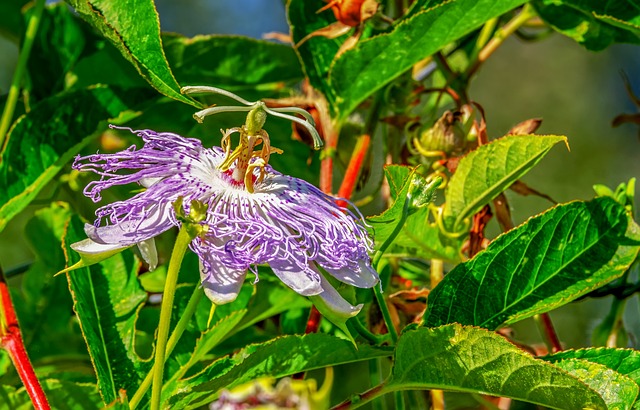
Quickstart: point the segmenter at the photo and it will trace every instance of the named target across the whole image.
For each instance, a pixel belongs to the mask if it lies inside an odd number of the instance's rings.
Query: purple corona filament
[[[324,278],[319,267],[338,280],[357,287],[370,288],[378,282],[378,275],[370,265],[371,240],[361,218],[337,204],[335,200],[304,180],[281,174],[267,164],[269,154],[280,151],[269,147],[267,134],[247,135],[245,127],[224,132],[223,147],[204,148],[199,140],[168,133],[157,133],[151,130],[131,131],[141,137],[144,144],[139,150],[134,146],[120,152],[109,154],[97,154],[76,158],[72,168],[81,171],[91,171],[102,177],[86,186],[84,194],[96,202],[100,202],[102,191],[113,186],[137,183],[147,188],[129,199],[108,204],[97,210],[95,223],[84,228],[91,242],[79,242],[74,249],[81,252],[91,246],[113,248],[144,244],[162,232],[180,225],[172,205],[179,197],[183,197],[185,206],[196,200],[209,205],[204,223],[209,226],[205,234],[194,239],[189,247],[199,256],[202,284],[206,294],[214,303],[223,304],[235,300],[249,269],[257,275],[256,265],[268,264],[283,283],[304,296],[320,296],[334,311],[351,316],[358,312],[362,306],[350,306]],[[241,132],[241,143],[233,152],[230,148],[229,137],[233,132]],[[145,252],[141,246],[146,259],[155,259],[155,245]],[[262,142],[262,151],[254,151],[253,146]]]

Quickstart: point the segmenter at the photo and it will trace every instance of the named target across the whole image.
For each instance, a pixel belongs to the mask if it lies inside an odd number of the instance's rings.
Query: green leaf
[[[230,90],[237,91],[247,88],[263,87],[270,84],[274,86],[301,81],[303,77],[298,59],[291,46],[239,36],[206,35],[189,38],[175,34],[162,34],[163,44],[167,59],[178,81],[186,85],[195,85],[210,84]],[[203,56],[215,56],[212,58],[203,58]]]
[[[420,12],[395,24],[391,31],[359,42],[356,47],[343,53],[333,64],[330,74],[329,84],[336,95],[335,105],[340,119],[344,120],[355,108],[369,96],[425,58],[476,29],[486,22],[524,3],[524,0],[454,0]]]
[[[141,380],[151,368],[150,363],[142,362],[135,352],[135,324],[139,311],[148,296],[138,283],[137,274],[140,263],[131,252],[123,252],[101,263],[66,274],[74,302],[74,308],[90,353],[98,380],[99,390],[106,404],[118,400],[119,390],[123,389],[130,394],[135,391]],[[75,217],[70,220],[64,242],[69,265],[80,258],[70,249],[69,245],[85,237],[82,221]]]
[[[401,231],[394,241],[395,245],[410,249],[418,256],[425,258],[436,258],[455,262],[459,261],[459,250],[462,244],[461,240],[452,240],[441,236],[439,228],[429,218],[430,210],[425,206],[409,215]],[[403,208],[413,180],[417,178],[425,179],[419,174],[424,171],[421,167],[411,167],[394,165],[386,166],[384,170],[390,187],[391,195],[396,201],[382,214],[368,218],[368,222],[373,226],[376,248],[382,245],[393,231],[402,215]]]
[[[607,196],[587,202],[573,202],[555,207],[495,239],[486,250],[479,253],[471,260],[456,266],[431,292],[428,299],[428,309],[423,322],[428,326],[435,326],[455,322],[494,329],[561,306],[621,276],[634,260],[639,250],[637,233],[633,233],[635,224],[631,223],[623,206]],[[635,235],[632,239],[626,235]]]
[[[640,384],[640,351],[631,349],[609,348],[590,348],[575,350],[566,350],[543,357],[541,359],[554,363],[567,359],[579,359],[603,365],[615,371],[632,379],[638,384]]]
[[[27,86],[31,104],[63,91],[66,87],[69,79],[67,75],[85,51],[90,48],[97,39],[96,35],[92,33],[90,28],[72,12],[65,3],[57,3],[45,7],[28,61],[27,66],[29,80]]]
[[[40,381],[51,408],[58,410],[95,409],[105,407],[101,399],[95,384],[85,383],[75,383],[63,380],[48,379]],[[20,410],[30,410],[34,408],[30,398],[25,388],[16,389],[10,386],[0,385],[0,403],[8,407],[2,407],[3,409]]]
[[[389,348],[363,345],[356,347],[348,341],[325,334],[309,334],[302,336],[284,336],[262,344],[248,346],[233,356],[220,359],[214,362],[202,372],[190,378],[180,381],[178,389],[179,393],[169,399],[170,408],[184,408],[190,404],[210,402],[215,394],[223,388],[231,389],[235,386],[260,377],[282,377],[314,369],[388,356],[392,353]]]
[[[639,387],[633,380],[605,366],[584,360],[574,359],[565,359],[555,363],[555,365],[582,381],[593,390],[599,393],[607,405],[607,409],[626,410],[631,408],[638,395]]]
[[[454,230],[459,228],[461,222],[474,214],[526,173],[538,163],[556,143],[567,140],[565,136],[547,136],[528,135],[524,136],[506,136],[479,147],[462,158],[455,173],[450,180],[445,193],[446,201],[444,216],[456,218],[453,224]]]
[[[391,390],[418,389],[438,389],[479,393],[512,398],[556,409],[607,409],[606,405],[600,396],[580,381],[552,365],[531,356],[496,333],[481,329],[454,324],[431,329],[423,328],[406,331],[400,337],[396,350],[392,374],[385,387]]]
[[[178,101],[198,107],[198,103],[180,93],[180,86],[173,75],[164,54],[160,33],[160,24],[158,15],[152,0],[124,0],[116,3],[105,0],[66,0],[78,12],[81,17],[94,27],[117,47],[125,58],[131,62],[142,76],[159,92]]]
[[[0,2],[0,34],[7,37],[17,43],[24,34],[26,25],[25,26],[24,18],[22,14],[22,9],[28,2],[28,0],[5,0]]]
[[[573,39],[588,49],[594,51],[602,50],[614,43],[627,43],[640,44],[640,16],[637,12],[637,3],[627,0],[606,1],[598,0],[537,0],[533,2],[538,15],[559,32]]]
[[[310,38],[303,43],[294,48],[302,62],[303,70],[312,86],[322,92],[330,103],[334,101],[333,92],[328,82],[330,66],[345,37],[334,39],[329,39],[325,37],[316,36]],[[316,13],[324,4],[317,2],[310,2],[306,0],[289,0],[287,7],[287,13],[293,44],[298,44],[301,40],[311,33],[319,29],[325,28],[336,21],[331,11],[327,10],[321,13]]]
[[[0,192],[0,233],[12,218],[28,205],[36,196],[55,176],[74,155],[106,128],[106,122],[122,123],[140,114],[128,111],[148,97],[148,93],[134,90],[125,92],[101,86],[93,88],[66,93],[45,100],[34,106],[30,112],[20,117],[13,126],[8,135],[9,140],[0,160],[0,184],[3,188]]]
[[[36,255],[36,260],[22,278],[22,292],[13,299],[18,312],[25,342],[30,358],[36,365],[41,361],[55,363],[59,356],[79,355],[73,370],[85,372],[93,370],[80,363],[87,361],[86,348],[81,336],[74,332],[74,324],[76,320],[72,313],[72,301],[69,293],[66,279],[62,277],[53,277],[57,270],[64,266],[65,258],[61,244],[64,231],[71,217],[71,212],[67,204],[57,202],[48,207],[38,210],[25,226],[25,235]],[[58,371],[55,365],[45,367],[50,372]],[[45,371],[39,370],[39,376],[43,375]]]

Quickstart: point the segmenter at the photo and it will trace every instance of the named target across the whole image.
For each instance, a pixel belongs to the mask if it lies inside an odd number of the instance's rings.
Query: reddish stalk
[[[337,195],[339,198],[350,199],[358,179],[364,159],[367,153],[370,143],[370,136],[367,134],[363,134],[358,139],[355,146],[349,163],[345,172],[345,175]],[[344,201],[339,201],[336,203],[340,206],[346,207],[347,203]]]
[[[541,326],[543,330],[546,341],[550,348],[550,353],[555,353],[563,350],[555,329],[550,317],[548,313],[544,313],[539,315]]]
[[[17,317],[10,296],[4,273],[0,269],[0,315],[0,346],[7,351],[29,395],[36,410],[49,410],[50,406],[33,369],[32,365],[26,352],[21,334]]]
[[[325,138],[325,146],[322,152],[320,168],[320,177],[319,186],[322,191],[328,194],[332,194],[333,172],[333,163],[334,155],[336,154],[338,137],[335,131],[331,131]]]

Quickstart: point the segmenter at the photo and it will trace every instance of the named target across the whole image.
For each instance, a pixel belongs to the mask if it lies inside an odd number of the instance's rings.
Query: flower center
[[[254,181],[261,182],[265,175],[265,168],[272,153],[282,153],[282,150],[271,146],[269,137],[266,131],[262,129],[266,119],[266,113],[264,109],[264,103],[260,103],[248,113],[245,125],[228,129],[223,133],[223,137],[221,141],[221,146],[225,153],[225,158],[218,167],[223,172],[231,171],[230,174],[232,180],[239,184],[243,183],[249,193],[254,193]],[[238,132],[240,136],[238,145],[235,149],[231,150],[231,136],[234,132]],[[254,169],[259,167],[259,176],[254,180]],[[261,144],[260,149],[255,149]]]

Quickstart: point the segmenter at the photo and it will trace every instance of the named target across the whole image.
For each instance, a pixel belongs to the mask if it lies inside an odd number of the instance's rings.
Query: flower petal
[[[145,262],[147,262],[149,266],[149,271],[153,271],[157,267],[158,261],[158,256],[155,242],[154,238],[150,238],[150,239],[140,242],[137,244],[141,255]]]
[[[85,224],[85,230],[87,236],[97,243],[108,244],[133,245],[153,237],[169,229],[173,226],[170,215],[172,205],[168,203],[155,204],[143,214],[137,215],[126,220],[115,224],[99,227],[93,225]]]
[[[363,304],[359,304],[355,306],[352,305],[344,299],[332,285],[320,274],[319,274],[323,291],[319,294],[310,298],[314,304],[318,308],[320,312],[336,324],[342,323],[349,318],[357,315],[363,307]],[[313,265],[312,269],[317,269]]]
[[[247,273],[246,269],[242,270],[230,268],[226,266],[216,259],[207,258],[207,263],[204,265],[201,259],[200,264],[200,271],[202,284],[205,294],[214,304],[219,305],[225,304],[234,301],[238,295],[245,279]]]
[[[317,295],[323,292],[322,277],[319,273],[309,268],[305,270],[301,270],[299,266],[284,258],[269,262],[273,271],[283,283],[301,295],[306,296],[310,296]]]
[[[379,282],[379,277],[376,271],[371,267],[369,262],[362,260],[358,261],[358,269],[356,270],[345,267],[337,269],[332,269],[323,267],[327,272],[337,279],[344,283],[361,288],[371,288]]]

